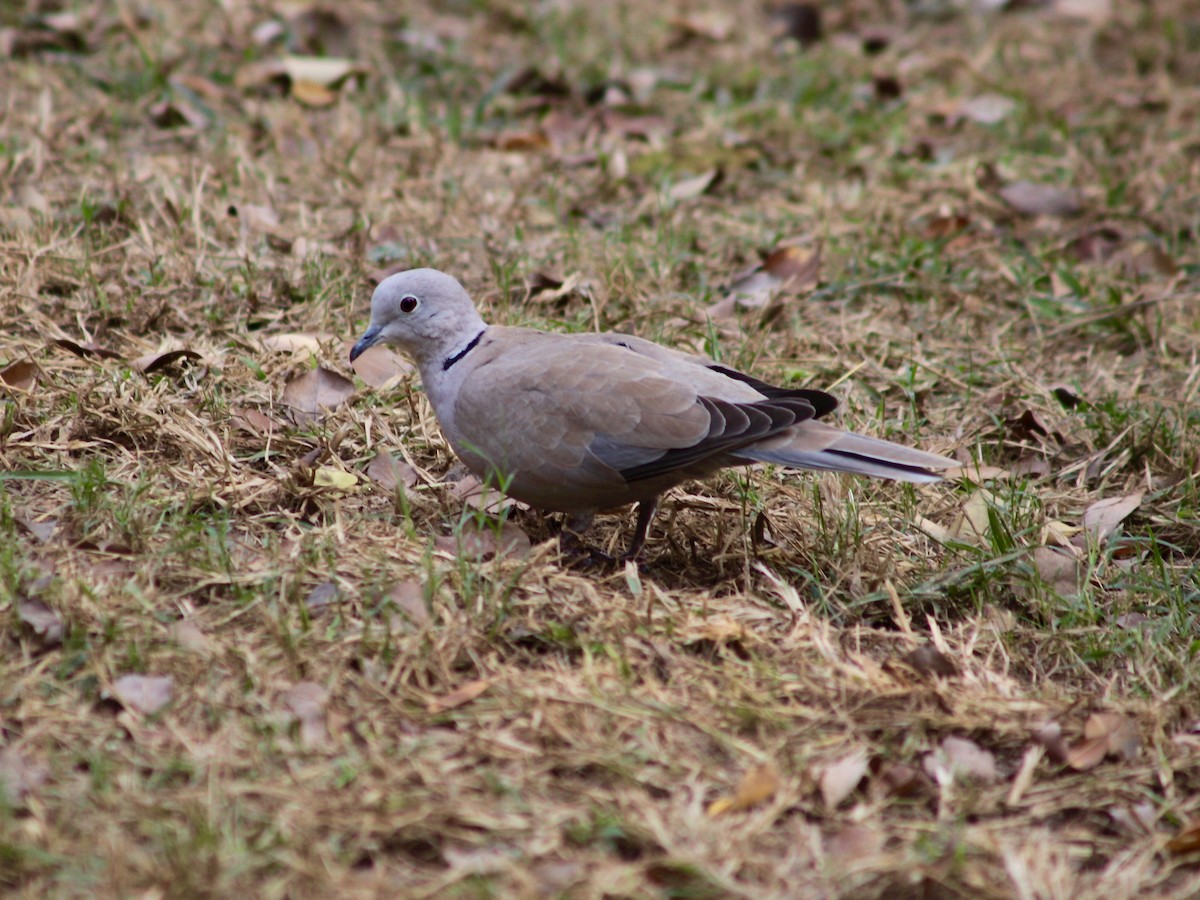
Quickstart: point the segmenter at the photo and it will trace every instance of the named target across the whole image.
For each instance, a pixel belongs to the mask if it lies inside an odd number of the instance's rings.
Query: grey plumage
[[[634,336],[611,333],[569,335],[485,324],[462,286],[450,276],[432,269],[416,269],[390,276],[378,285],[372,299],[370,327],[351,351],[351,360],[373,343],[392,343],[415,358],[435,414],[452,448],[471,470],[529,505],[570,514],[575,528],[584,528],[596,511],[640,503],[638,529],[629,553],[640,553],[657,498],[673,485],[731,466],[759,463],[851,473],[911,482],[937,482],[937,470],[956,465],[954,460],[835,428],[817,420],[837,407],[835,398],[821,391],[776,387],[703,358],[682,353]]]

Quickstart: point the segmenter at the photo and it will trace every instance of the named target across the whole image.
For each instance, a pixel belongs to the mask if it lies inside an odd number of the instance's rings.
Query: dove
[[[707,358],[684,353],[632,335],[617,333],[566,334],[489,324],[481,318],[470,295],[452,275],[422,267],[393,274],[378,284],[372,297],[369,326],[350,351],[351,362],[374,344],[394,345],[415,360],[427,396],[445,438],[459,458],[478,478],[531,507],[567,514],[566,531],[577,537],[585,532],[597,512],[639,504],[635,532],[625,557],[635,559],[642,554],[660,495],[685,480],[704,478],[726,467],[765,463],[799,469],[823,470],[920,483],[940,481],[939,470],[957,465],[952,459],[837,428],[820,420],[837,407],[836,397],[819,390],[778,387]]]

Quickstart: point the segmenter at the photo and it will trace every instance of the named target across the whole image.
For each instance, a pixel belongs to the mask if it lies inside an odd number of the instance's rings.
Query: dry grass
[[[10,895],[1188,897],[1200,892],[1194,824],[1199,818],[1200,335],[1195,244],[1200,217],[1200,30],[1183,2],[1124,2],[1091,23],[1042,7],[999,13],[854,1],[826,11],[823,38],[801,50],[759,4],[670,4],[452,3],[439,13],[352,1],[318,11],[289,4],[79,4],[69,19],[35,1],[0,13],[0,317],[0,659],[0,883]],[[839,394],[844,424],[975,461],[978,477],[923,489],[764,470],[732,473],[669,499],[641,570],[578,572],[558,561],[552,524],[525,510],[507,514],[531,549],[482,562],[452,539],[483,519],[455,493],[453,462],[414,378],[404,373],[313,418],[283,406],[284,387],[319,364],[351,378],[344,344],[361,331],[373,273],[425,263],[458,274],[497,321],[628,330]],[[820,283],[784,293],[767,326],[757,309],[710,322],[705,314],[737,271],[786,238],[822,252]],[[361,68],[330,91],[258,70],[288,53],[351,57]],[[1021,179],[1078,191],[1079,215],[1028,215],[1000,194]],[[1095,501],[1143,493],[1130,515],[1097,542],[1074,531]],[[414,465],[414,486],[384,491],[365,472],[379,451]],[[267,348],[266,336],[316,335],[316,355]],[[631,523],[609,516],[594,540],[617,547]],[[539,275],[578,282],[561,296],[526,288]],[[144,359],[174,348],[198,355],[147,370]],[[712,186],[685,180],[718,169]]]

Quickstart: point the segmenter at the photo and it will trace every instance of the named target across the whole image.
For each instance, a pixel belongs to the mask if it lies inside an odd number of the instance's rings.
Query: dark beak
[[[351,362],[357,359],[361,354],[372,346],[377,342],[381,329],[377,327],[372,327],[367,330],[351,349],[349,357]]]

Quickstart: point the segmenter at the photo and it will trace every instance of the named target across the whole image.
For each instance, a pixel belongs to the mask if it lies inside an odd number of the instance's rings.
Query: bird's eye
[[[402,312],[407,313],[413,312],[419,306],[419,300],[417,297],[410,295],[405,295],[400,301],[399,306]]]

